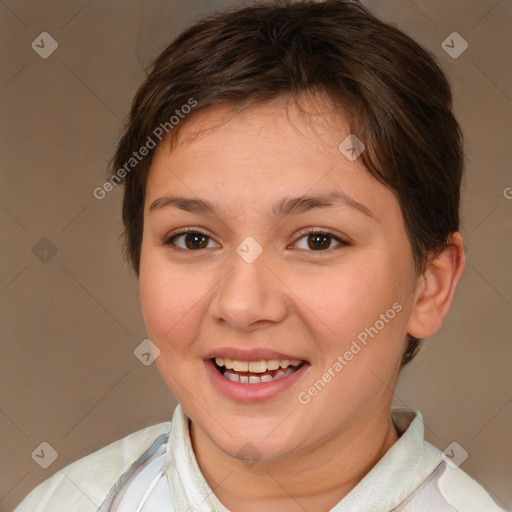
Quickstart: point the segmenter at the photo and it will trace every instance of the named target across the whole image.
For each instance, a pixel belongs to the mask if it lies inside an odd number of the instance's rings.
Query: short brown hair
[[[182,106],[194,101],[194,112],[224,102],[234,103],[241,108],[284,95],[296,98],[305,93],[318,93],[342,106],[344,113],[349,115],[350,129],[367,147],[359,157],[370,173],[395,192],[405,221],[417,271],[423,273],[428,260],[450,244],[450,234],[459,230],[460,185],[463,173],[462,133],[452,111],[452,95],[447,79],[431,54],[400,30],[379,20],[358,2],[346,0],[321,1],[273,1],[213,14],[199,21],[178,36],[152,63],[149,74],[135,96],[128,121],[111,163],[112,177],[152,135],[156,127],[163,126],[168,134],[162,141],[172,141],[191,116],[182,116],[174,127],[169,121]],[[129,172],[123,172],[124,191],[123,214],[127,256],[137,275],[139,271],[146,181],[154,152],[150,153]],[[416,355],[421,340],[408,336],[408,344],[402,360],[403,366]]]

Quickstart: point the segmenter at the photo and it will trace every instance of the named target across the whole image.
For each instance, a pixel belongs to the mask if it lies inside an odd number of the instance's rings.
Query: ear
[[[413,308],[407,328],[407,333],[417,338],[425,338],[433,335],[439,330],[450,308],[456,287],[465,267],[465,257],[463,240],[460,232],[453,232],[449,241],[450,245],[446,248],[434,259],[427,265],[425,270],[418,280]]]

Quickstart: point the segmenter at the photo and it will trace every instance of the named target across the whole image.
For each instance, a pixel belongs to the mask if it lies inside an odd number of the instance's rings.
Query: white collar
[[[442,461],[441,452],[424,440],[424,426],[421,412],[415,409],[393,408],[391,411],[392,419],[401,436],[398,440],[362,480],[333,508],[330,512],[375,512],[385,510],[392,510],[417,489]],[[175,510],[206,512],[231,512],[218,499],[206,481],[200,469],[192,447],[189,429],[189,420],[179,403],[173,415],[167,446],[165,469]]]

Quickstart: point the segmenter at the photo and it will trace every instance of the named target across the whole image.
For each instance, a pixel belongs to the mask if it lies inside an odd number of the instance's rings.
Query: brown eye
[[[204,249],[209,247],[209,242],[215,243],[207,235],[197,231],[188,231],[184,232],[178,233],[168,238],[165,243],[167,245],[171,244],[176,246],[181,249],[186,250],[192,250]]]
[[[335,242],[335,246],[344,245],[350,245],[340,238],[332,234],[319,231],[311,232],[303,233],[303,236],[294,244],[300,249],[312,251],[325,251],[332,248],[332,242]]]
[[[328,249],[331,244],[332,237],[322,234],[312,234],[307,236],[308,242],[308,247],[314,250],[323,249]]]

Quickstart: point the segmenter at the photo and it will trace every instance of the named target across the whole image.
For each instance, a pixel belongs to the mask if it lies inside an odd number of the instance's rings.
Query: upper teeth
[[[280,368],[286,368],[290,365],[296,367],[303,361],[299,360],[280,360],[276,359],[252,361],[246,361],[232,360],[227,358],[217,357],[216,356],[215,361],[218,366],[223,366],[228,369],[232,369],[238,372],[243,372],[262,373],[268,370],[276,370]]]

